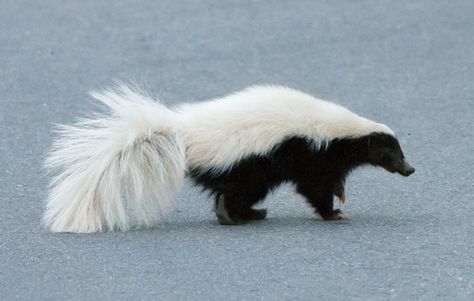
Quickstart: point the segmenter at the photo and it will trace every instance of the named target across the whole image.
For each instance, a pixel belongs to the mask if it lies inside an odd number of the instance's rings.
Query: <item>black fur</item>
[[[333,195],[340,197],[344,195],[344,182],[350,171],[359,166],[369,164],[381,166],[391,171],[396,169],[393,165],[396,159],[403,160],[403,154],[395,137],[384,134],[374,134],[354,139],[336,139],[327,144],[327,148],[315,149],[311,142],[302,137],[290,137],[276,146],[267,155],[252,155],[234,164],[232,168],[220,174],[197,167],[191,168],[189,172],[195,183],[201,185],[216,197],[216,201],[224,200],[227,213],[234,223],[238,223],[248,220],[265,218],[266,211],[252,209],[253,205],[265,198],[268,192],[285,182],[291,182],[295,184],[298,193],[302,194],[320,215],[327,220],[340,218],[340,210],[333,210]]]

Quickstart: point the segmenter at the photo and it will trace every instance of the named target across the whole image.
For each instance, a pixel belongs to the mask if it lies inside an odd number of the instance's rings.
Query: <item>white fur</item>
[[[386,126],[364,118],[336,104],[315,98],[312,96],[293,89],[277,86],[256,86],[226,97],[209,101],[183,105],[178,108],[182,138],[186,146],[186,155],[188,167],[198,166],[212,169],[216,172],[224,171],[237,161],[250,154],[264,154],[285,138],[297,135],[306,137],[318,147],[327,143],[338,137],[355,138],[375,132],[381,132],[393,135],[392,131]]]
[[[181,186],[185,168],[184,149],[176,130],[176,118],[174,113],[158,103],[122,85],[115,91],[105,91],[101,93],[92,93],[92,96],[107,106],[110,111],[110,116],[83,120],[72,126],[60,126],[59,135],[46,162],[46,168],[59,173],[52,181],[43,222],[54,232],[93,232],[107,230],[126,230],[133,226],[153,226],[169,209],[175,193]]]
[[[388,127],[359,116],[338,105],[315,98],[302,92],[284,87],[272,86],[253,87],[220,99],[179,106],[174,113],[159,103],[122,85],[117,90],[91,94],[108,107],[110,116],[82,120],[73,126],[61,126],[58,137],[45,166],[59,174],[52,181],[43,222],[53,231],[70,232],[91,232],[109,230],[126,230],[133,226],[152,226],[167,212],[184,177],[185,166],[209,168],[216,172],[222,172],[239,160],[251,154],[265,154],[285,138],[297,135],[307,137],[317,148],[325,145],[335,138],[355,138],[375,132],[394,134]]]

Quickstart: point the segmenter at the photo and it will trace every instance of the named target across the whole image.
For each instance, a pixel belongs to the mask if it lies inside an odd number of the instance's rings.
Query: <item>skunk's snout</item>
[[[398,172],[402,175],[407,177],[414,173],[415,172],[415,168],[408,163],[404,158],[400,165]]]

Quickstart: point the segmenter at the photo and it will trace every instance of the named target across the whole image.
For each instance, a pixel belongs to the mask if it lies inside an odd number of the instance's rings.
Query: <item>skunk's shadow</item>
[[[254,221],[246,224],[236,225],[220,225],[216,219],[210,218],[199,220],[184,221],[184,220],[174,222],[170,221],[153,228],[143,230],[138,229],[133,231],[141,231],[159,233],[173,232],[206,231],[234,231],[239,232],[243,231],[247,232],[251,230],[260,231],[282,230],[292,228],[306,228],[311,227],[323,229],[328,229],[354,227],[360,228],[379,227],[395,228],[412,224],[417,224],[421,220],[425,221],[431,218],[424,215],[406,217],[400,216],[372,215],[367,213],[351,216],[351,220],[326,221],[316,216],[305,215],[297,216],[270,216],[263,220]]]
[[[133,236],[137,237],[141,236],[160,235],[175,235],[188,233],[194,235],[204,235],[204,233],[212,231],[216,233],[229,232],[241,233],[284,232],[287,230],[294,231],[306,231],[309,229],[330,231],[345,230],[352,228],[356,228],[360,229],[369,228],[395,228],[411,226],[415,227],[419,224],[421,219],[425,222],[435,221],[435,217],[426,215],[410,216],[395,216],[379,215],[367,213],[352,215],[350,220],[326,221],[315,215],[285,216],[268,216],[267,219],[255,221],[240,225],[220,225],[217,220],[213,216],[208,218],[186,220],[182,219],[173,221],[169,220],[162,223],[154,227],[146,229],[133,229],[123,232],[118,231],[114,232],[97,233],[91,235],[98,237],[105,235],[110,238],[114,237]],[[83,234],[90,238],[91,234]]]

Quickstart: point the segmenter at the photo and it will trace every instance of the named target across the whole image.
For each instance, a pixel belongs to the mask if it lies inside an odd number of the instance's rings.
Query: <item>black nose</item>
[[[414,173],[415,172],[415,168],[410,166],[410,167],[405,170],[405,176],[408,176]]]
[[[403,166],[404,164],[403,172],[401,174],[404,176],[409,176],[415,172],[415,168],[410,165],[406,160],[403,160]]]

